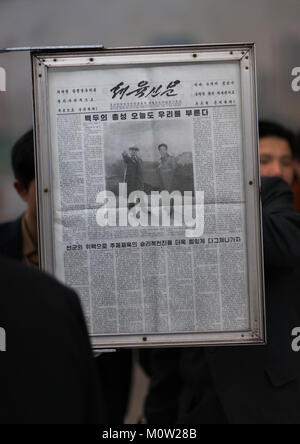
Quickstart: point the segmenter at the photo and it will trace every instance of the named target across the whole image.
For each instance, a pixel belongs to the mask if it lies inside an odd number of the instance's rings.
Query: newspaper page
[[[238,61],[193,64],[112,66],[54,69],[49,72],[50,125],[51,131],[55,248],[55,275],[77,291],[81,298],[91,335],[109,335],[167,333],[240,331],[249,329],[249,315],[244,174],[242,140],[240,67]]]

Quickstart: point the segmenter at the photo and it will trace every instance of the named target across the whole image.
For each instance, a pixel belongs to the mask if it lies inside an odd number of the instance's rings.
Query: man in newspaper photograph
[[[125,173],[124,177],[124,181],[127,185],[128,196],[135,191],[143,191],[144,182],[143,177],[143,160],[139,157],[139,153],[140,149],[136,147],[129,147],[129,153],[125,150],[122,155],[123,160],[126,165]]]
[[[171,193],[174,189],[174,180],[176,168],[176,161],[174,157],[168,153],[168,146],[165,144],[161,144],[158,148],[161,158],[158,165],[158,169],[160,181],[160,187],[161,191],[165,190]]]

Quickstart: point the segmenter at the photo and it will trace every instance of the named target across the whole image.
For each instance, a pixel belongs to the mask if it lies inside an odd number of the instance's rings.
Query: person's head
[[[129,152],[131,156],[136,156],[139,152],[140,151],[139,148],[138,148],[134,146],[129,148]]]
[[[36,203],[35,180],[34,150],[33,130],[30,130],[17,141],[13,147],[12,152],[12,166],[15,178],[14,182],[14,186],[17,192],[23,201],[27,203],[28,208],[27,210],[30,214],[32,216],[36,217]]]
[[[161,157],[166,157],[168,153],[168,146],[165,144],[160,144],[158,148],[158,149],[160,153]]]
[[[295,177],[294,163],[295,149],[295,137],[292,131],[276,123],[262,121],[259,125],[260,149],[260,159],[261,175],[267,177],[280,177],[286,181],[290,185],[292,185]]]

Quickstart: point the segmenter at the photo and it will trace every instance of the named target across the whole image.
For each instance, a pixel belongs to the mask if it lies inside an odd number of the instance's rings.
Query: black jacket
[[[21,261],[22,257],[22,233],[21,228],[22,218],[20,218],[15,221],[2,224],[0,224],[0,254],[7,257]]]
[[[104,423],[106,419],[92,355],[88,336],[79,301],[74,293],[47,276],[13,261],[0,257],[1,290],[0,303],[0,327],[6,331],[6,352],[0,353],[0,381],[1,387],[0,424],[95,424]]]
[[[300,325],[300,279],[298,270],[300,266],[300,215],[295,212],[292,193],[286,183],[279,179],[268,178],[262,180],[266,294],[268,345],[260,346],[158,350],[152,351],[148,365],[152,378],[150,391],[146,404],[146,416],[149,423],[203,423],[203,411],[200,407],[205,397],[211,397],[214,391],[227,422],[234,424],[271,424],[300,423],[300,354],[292,351],[292,330]]]

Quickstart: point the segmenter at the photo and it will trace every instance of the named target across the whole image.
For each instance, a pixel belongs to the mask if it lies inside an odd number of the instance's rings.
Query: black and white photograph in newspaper
[[[192,122],[188,120],[172,120],[173,121],[129,122],[117,122],[105,126],[104,133],[106,190],[113,192],[115,196],[119,196],[119,183],[126,183],[128,195],[136,191],[142,191],[149,195],[154,191],[167,191],[171,193],[175,191],[195,193],[194,180],[194,164],[193,159],[194,143]]]

